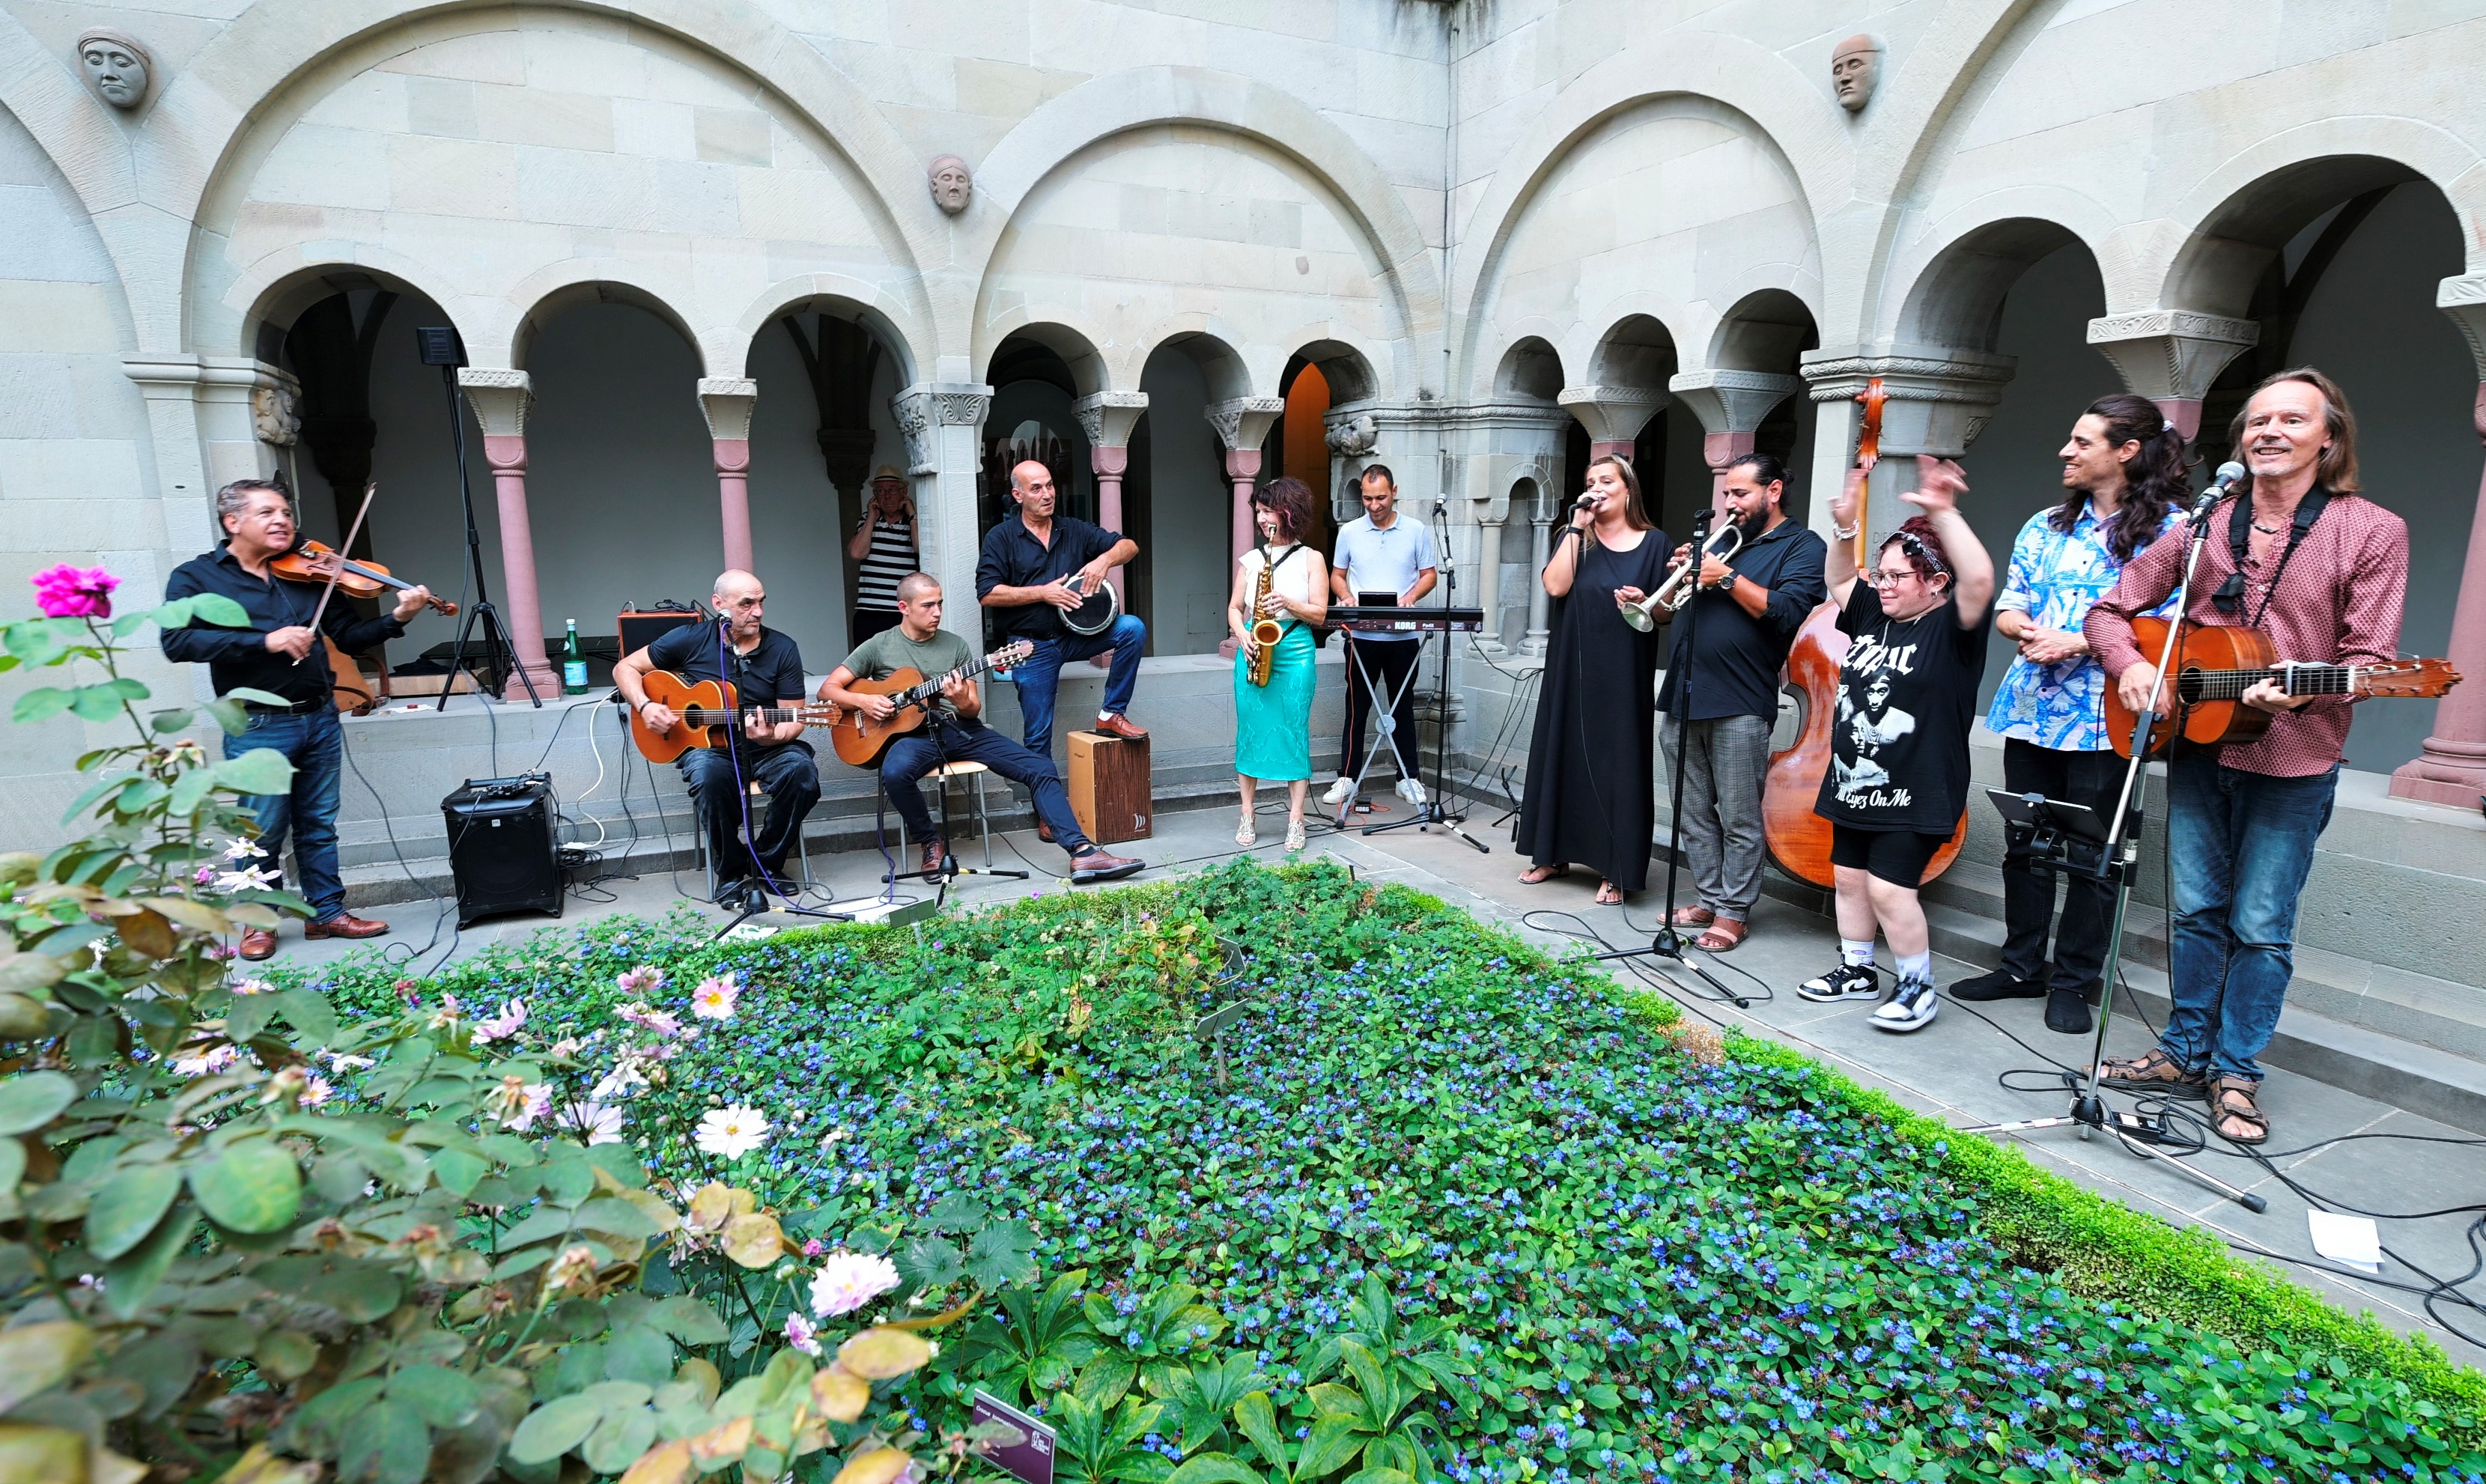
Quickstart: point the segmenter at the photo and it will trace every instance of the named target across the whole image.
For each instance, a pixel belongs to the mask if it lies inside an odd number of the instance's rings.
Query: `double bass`
[[[1825,602],[1806,619],[1789,653],[1783,684],[1801,702],[1801,724],[1796,738],[1786,749],[1774,753],[1766,773],[1762,804],[1765,846],[1769,859],[1787,874],[1826,891],[1836,885],[1830,856],[1833,825],[1813,810],[1831,763],[1840,668],[1851,642],[1837,627],[1839,610],[1836,602]],[[1868,472],[1877,461],[1886,393],[1878,376],[1856,398],[1864,403],[1855,468]],[[1965,809],[1947,842],[1937,850],[1919,885],[1933,882],[1956,858],[1967,834],[1968,816]],[[1857,513],[1855,568],[1865,571],[1869,553],[1866,513],[1862,501]]]

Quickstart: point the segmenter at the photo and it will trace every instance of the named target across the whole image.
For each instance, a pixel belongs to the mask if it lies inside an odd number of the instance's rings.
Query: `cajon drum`
[[[1067,786],[1073,811],[1083,832],[1099,847],[1150,837],[1153,813],[1148,742],[1077,730],[1067,733]]]

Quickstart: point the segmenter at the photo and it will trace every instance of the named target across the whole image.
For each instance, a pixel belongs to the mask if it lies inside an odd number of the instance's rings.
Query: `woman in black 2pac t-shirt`
[[[1970,779],[1968,743],[1986,649],[1995,582],[1994,563],[1955,507],[1968,485],[1959,465],[1949,460],[1919,456],[1919,487],[1900,496],[1920,509],[1882,545],[1873,573],[1855,571],[1853,522],[1860,517],[1864,471],[1854,471],[1832,509],[1840,538],[1831,541],[1825,578],[1851,644],[1842,664],[1830,764],[1814,811],[1829,821],[1842,962],[1797,989],[1806,1000],[1834,1001],[1878,996],[1872,966],[1877,923],[1897,960],[1898,991],[1870,1017],[1876,1029],[1910,1032],[1931,1022],[1939,1006],[1932,980],[1927,924],[1917,892],[1926,866],[1951,834],[1965,805]]]

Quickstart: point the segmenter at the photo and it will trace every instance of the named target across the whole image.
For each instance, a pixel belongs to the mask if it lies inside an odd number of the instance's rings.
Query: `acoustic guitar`
[[[835,728],[842,709],[826,701],[791,706],[737,707],[733,685],[713,680],[692,683],[670,672],[650,671],[642,677],[646,700],[667,706],[677,715],[677,725],[667,732],[657,733],[643,719],[644,707],[632,708],[630,723],[633,743],[650,762],[670,762],[693,748],[719,745],[742,718],[756,712],[762,722],[777,725],[797,721],[807,727]]]
[[[1033,643],[1022,638],[946,675],[928,680],[914,667],[901,667],[881,680],[851,679],[844,688],[850,693],[889,697],[897,707],[884,722],[872,723],[859,709],[831,728],[831,743],[839,758],[852,766],[874,770],[895,740],[921,728],[926,719],[926,707],[948,680],[970,678],[987,670],[1006,673],[1033,655]]]
[[[2255,683],[2268,679],[2291,696],[2347,695],[2363,697],[2440,698],[2463,678],[2445,658],[2404,660],[2372,666],[2280,661],[2268,635],[2254,628],[2187,623],[2179,640],[2170,683],[2162,689],[2160,704],[2171,712],[2152,724],[2148,756],[2163,756],[2179,725],[2185,741],[2202,746],[2257,741],[2266,732],[2274,714],[2242,703],[2241,696]],[[2118,755],[2129,758],[2136,716],[2111,682],[2105,690],[2105,726]],[[2142,616],[2132,620],[2136,642],[2145,657],[2161,653],[2168,634],[2168,619]]]

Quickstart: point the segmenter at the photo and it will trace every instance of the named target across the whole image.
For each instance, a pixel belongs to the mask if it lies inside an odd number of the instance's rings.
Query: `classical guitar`
[[[796,706],[767,706],[737,708],[734,686],[723,681],[690,682],[672,673],[652,670],[642,677],[646,699],[671,708],[678,719],[674,728],[658,734],[643,719],[644,707],[632,709],[630,723],[632,738],[639,751],[651,762],[670,762],[695,747],[718,746],[743,717],[756,712],[761,721],[775,726],[797,721],[807,727],[835,728],[842,709],[829,702],[809,702]]]
[[[889,697],[897,707],[884,722],[872,723],[859,709],[831,728],[832,747],[842,761],[860,768],[875,768],[896,739],[924,726],[926,704],[938,697],[947,680],[970,678],[987,670],[1003,672],[1021,664],[1033,653],[1033,643],[1019,639],[944,676],[926,680],[914,667],[900,668],[882,680],[851,679],[844,688],[854,694]]]
[[[2162,690],[2160,704],[2170,713],[2155,722],[2150,734],[2149,756],[2163,756],[2180,719],[2184,740],[2198,745],[2253,742],[2265,734],[2274,715],[2242,703],[2243,693],[2259,681],[2271,680],[2290,696],[2350,695],[2363,697],[2440,698],[2463,677],[2445,659],[2412,659],[2371,666],[2280,661],[2268,635],[2251,627],[2187,624],[2178,643],[2170,684]],[[2118,755],[2129,757],[2135,717],[2111,682],[2105,692],[2105,726]],[[2167,619],[2141,616],[2133,620],[2136,642],[2145,657],[2161,653],[2168,628]]]

